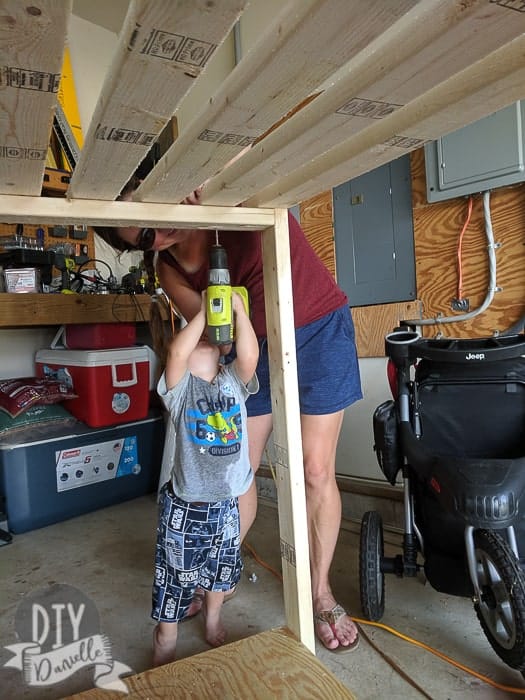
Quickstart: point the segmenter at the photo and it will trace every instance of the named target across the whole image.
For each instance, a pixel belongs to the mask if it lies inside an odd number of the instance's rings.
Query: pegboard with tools
[[[22,224],[10,224],[0,223],[0,246],[2,250],[10,246],[9,241],[19,240],[21,248],[37,250],[54,250],[68,253],[74,258],[76,263],[80,264],[91,258],[95,258],[94,234],[90,227],[68,226],[57,226]]]
[[[12,224],[0,223],[0,255],[8,260],[6,267],[20,267],[23,261],[27,261],[27,267],[38,266],[40,257],[44,261],[44,253],[54,251],[55,265],[52,272],[53,277],[62,275],[64,282],[68,279],[69,272],[95,258],[94,234],[90,227],[79,225],[64,226],[52,225]],[[63,197],[70,181],[71,172],[46,168],[42,195]],[[7,254],[12,253],[13,263]],[[43,276],[47,278],[52,276],[48,273]],[[41,279],[47,284],[49,279]],[[64,287],[69,288],[67,282]]]

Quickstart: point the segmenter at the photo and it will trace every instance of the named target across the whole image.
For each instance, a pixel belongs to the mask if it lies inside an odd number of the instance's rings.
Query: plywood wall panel
[[[424,152],[421,148],[413,154],[411,159],[413,194],[413,210],[418,298],[422,301],[424,318],[459,315],[451,309],[450,302],[458,293],[458,265],[457,261],[458,239],[467,215],[468,197],[462,197],[432,204],[427,204],[424,163]],[[495,242],[502,244],[496,251],[497,274],[496,281],[501,291],[496,292],[492,303],[485,312],[468,321],[448,323],[424,327],[424,334],[430,337],[440,333],[448,337],[481,337],[504,331],[515,323],[525,311],[525,276],[523,272],[525,265],[525,183],[520,185],[492,190],[490,198],[491,219]],[[471,310],[479,308],[487,293],[489,276],[482,194],[474,195],[472,216],[464,235],[462,248],[463,296],[469,299]]]
[[[385,335],[395,329],[403,319],[420,318],[420,301],[409,301],[352,308],[352,313],[355,329],[358,357],[383,357],[385,353]]]
[[[302,203],[300,207],[300,222],[310,243],[320,258],[335,278],[336,276],[335,253],[333,221],[333,209],[332,190],[317,195]]]

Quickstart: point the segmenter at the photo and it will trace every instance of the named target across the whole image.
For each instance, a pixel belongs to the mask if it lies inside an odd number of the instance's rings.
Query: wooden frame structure
[[[314,647],[297,387],[286,211],[287,207],[402,155],[439,136],[489,114],[525,96],[525,3],[519,0],[283,0],[281,10],[270,19],[259,38],[144,180],[133,202],[116,202],[115,198],[205,70],[214,53],[248,6],[247,0],[223,0],[213,3],[202,0],[132,0],[66,199],[39,197],[73,0],[41,0],[33,6],[13,0],[4,0],[0,40],[5,61],[0,79],[0,220],[5,223],[90,224],[212,228],[264,230],[264,267],[276,447],[278,456],[278,494],[287,627],[313,652]],[[203,206],[188,207],[177,203],[204,181]]]

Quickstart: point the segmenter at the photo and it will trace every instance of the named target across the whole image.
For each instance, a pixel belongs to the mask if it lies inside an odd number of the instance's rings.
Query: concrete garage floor
[[[99,619],[99,631],[110,639],[112,659],[127,665],[136,673],[150,668],[150,643],[154,623],[149,617],[152,563],[156,518],[156,498],[151,494],[41,529],[14,536],[12,544],[0,548],[1,602],[0,697],[7,700],[52,700],[93,687],[93,666],[78,671],[67,680],[45,687],[29,686],[20,670],[3,666],[14,655],[4,647],[21,642],[15,631],[15,615],[25,600],[39,589],[58,584],[71,585],[94,603]],[[351,653],[335,655],[317,646],[318,658],[361,700],[382,698],[452,700],[482,700],[519,697],[513,693],[496,689],[431,654],[381,629],[363,625],[363,629],[378,651],[363,636],[358,649]],[[399,579],[389,575],[386,580],[386,608],[383,623],[436,649],[500,684],[525,689],[522,675],[506,667],[493,652],[483,634],[469,600],[440,594],[417,579]],[[249,551],[245,551],[245,567],[238,594],[224,606],[224,618],[232,641],[285,624],[281,585],[277,577],[259,563]],[[333,583],[339,602],[360,617],[358,571],[357,567],[359,538],[354,529],[341,529],[333,571]],[[259,506],[258,517],[246,541],[259,560],[278,570],[280,566],[277,511],[274,503],[262,501]],[[179,657],[186,657],[209,649],[203,638],[202,620],[198,617],[181,626],[179,637]],[[403,677],[403,672],[420,687],[415,688]],[[393,661],[390,666],[382,654]]]

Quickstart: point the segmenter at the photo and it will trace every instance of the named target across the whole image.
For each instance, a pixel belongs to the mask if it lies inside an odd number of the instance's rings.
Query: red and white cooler
[[[35,359],[36,375],[42,377],[61,369],[66,369],[72,379],[73,389],[79,398],[64,401],[64,407],[77,418],[91,427],[98,428],[145,418],[149,409],[150,385],[149,350],[145,345],[131,347],[96,350],[43,349],[37,351]]]

